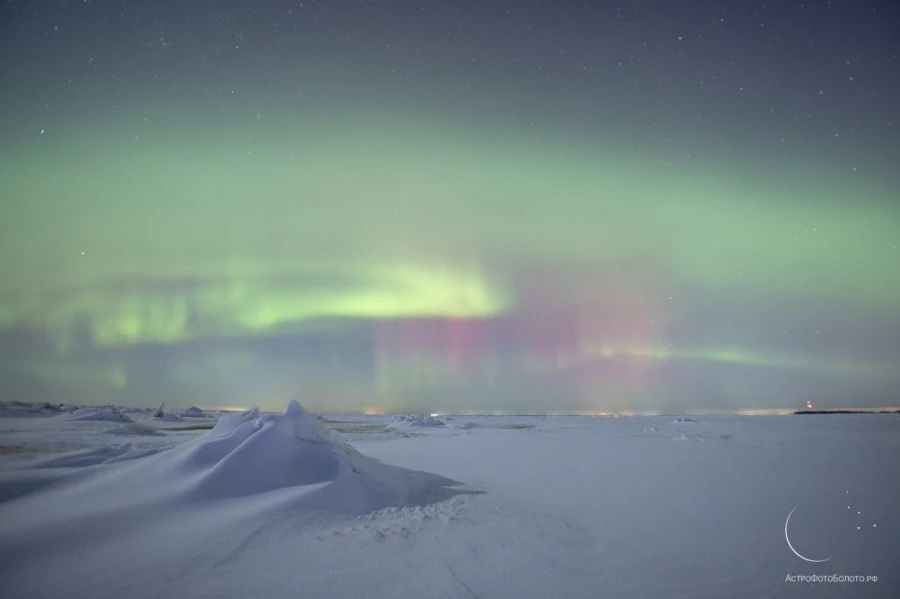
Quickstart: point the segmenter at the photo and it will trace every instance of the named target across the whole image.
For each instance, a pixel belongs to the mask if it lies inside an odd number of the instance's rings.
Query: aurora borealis
[[[900,10],[893,2],[599,2],[576,6],[531,1],[517,2],[62,2],[8,3],[0,37],[0,156],[0,370],[4,399],[105,403],[278,407],[288,395],[316,410],[570,412],[738,411],[817,406],[891,407],[900,403],[900,149],[896,130],[900,105]]]

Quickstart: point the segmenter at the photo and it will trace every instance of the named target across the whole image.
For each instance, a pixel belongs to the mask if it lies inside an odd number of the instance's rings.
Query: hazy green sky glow
[[[235,65],[234,88],[217,84],[215,93],[187,86],[191,71],[152,62],[171,47],[152,36],[134,73],[80,78],[78,94],[28,78],[23,68],[9,67],[0,82],[19,84],[0,98],[11,108],[0,168],[0,342],[5,394],[37,399],[109,402],[276,406],[290,394],[318,409],[573,411],[744,409],[794,407],[812,396],[826,405],[895,405],[900,353],[900,186],[879,131],[861,128],[836,105],[797,108],[832,121],[821,126],[769,113],[763,100],[741,99],[699,121],[695,105],[672,90],[672,105],[632,114],[628,102],[649,96],[597,81],[546,88],[522,77],[501,88],[489,78],[457,88],[434,76],[392,84],[349,64],[300,71],[264,85]],[[12,59],[27,62],[27,42],[11,38]],[[828,131],[855,131],[840,147]],[[41,28],[40,19],[22,17],[21,28]],[[307,82],[314,92],[297,95],[295,81]],[[162,72],[173,87],[148,82]]]

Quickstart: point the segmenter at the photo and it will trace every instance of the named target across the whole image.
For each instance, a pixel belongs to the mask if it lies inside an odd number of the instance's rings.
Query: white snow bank
[[[130,435],[153,436],[165,436],[165,433],[159,431],[150,425],[139,423],[130,423],[111,428],[106,430],[104,433],[116,435]]]
[[[94,421],[117,422],[124,422],[128,423],[133,422],[132,419],[117,410],[106,408],[81,408],[69,413],[66,417],[71,420]]]
[[[452,428],[461,429],[469,429],[476,428],[480,425],[472,421],[468,421],[468,422],[452,425]]]
[[[181,414],[182,417],[205,417],[208,415],[204,411],[199,408],[195,406],[189,408],[182,411]]]
[[[408,414],[406,415],[393,417],[388,424],[388,428],[430,427],[443,427],[445,424],[432,416],[426,415],[416,415]]]

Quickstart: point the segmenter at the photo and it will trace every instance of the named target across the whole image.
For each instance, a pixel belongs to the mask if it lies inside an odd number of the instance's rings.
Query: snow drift
[[[207,417],[207,414],[202,410],[195,406],[189,408],[182,411],[181,415],[182,417],[201,418]]]
[[[259,415],[257,408],[243,413],[223,416],[209,434],[200,439],[198,443],[189,444],[176,456],[167,456],[167,462],[177,461],[178,466],[199,474],[198,481],[191,493],[197,497],[207,499],[251,495],[291,487],[304,490],[304,503],[314,507],[340,511],[354,511],[378,504],[387,499],[386,489],[365,473],[368,460],[340,441],[313,416],[309,415],[297,402],[292,400],[281,415],[267,414]],[[341,489],[339,494],[332,493],[335,487]]]
[[[171,571],[192,572],[201,565],[225,564],[256,552],[246,547],[263,532],[273,548],[286,543],[319,549],[313,530],[356,522],[357,518],[387,508],[407,510],[412,513],[464,493],[448,487],[461,484],[441,476],[384,464],[362,455],[335,436],[295,401],[290,402],[282,414],[260,414],[258,409],[223,415],[212,430],[174,447],[134,448],[131,444],[80,452],[43,461],[26,470],[0,471],[0,580],[9,597],[67,597],[170,596],[185,579],[169,579]],[[273,596],[271,592],[246,593],[240,596]],[[305,554],[298,563],[309,562]]]
[[[294,511],[298,508],[341,514],[361,514],[388,506],[417,505],[447,498],[458,493],[444,488],[458,483],[440,476],[393,467],[364,456],[342,441],[293,399],[282,414],[260,414],[257,407],[242,413],[224,414],[212,430],[177,447],[163,451],[134,453],[130,444],[64,456],[40,463],[37,467],[97,466],[96,470],[70,482],[62,480],[53,493],[31,498],[32,503],[48,503],[44,508],[28,511],[38,519],[52,519],[57,504],[67,505],[68,519],[103,514],[105,509],[124,514],[149,508],[172,509],[229,499],[247,498],[255,502],[260,495],[275,493],[277,503],[286,502]]]
[[[72,420],[95,421],[132,423],[134,421],[124,414],[116,410],[108,408],[81,408],[69,413],[66,417]]]

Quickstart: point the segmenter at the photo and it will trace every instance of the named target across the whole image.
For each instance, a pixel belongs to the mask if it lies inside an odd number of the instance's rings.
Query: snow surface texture
[[[0,418],[3,444],[70,443],[77,428],[87,447],[79,452],[30,459],[2,456],[0,477],[0,589],[4,598],[296,597],[591,598],[693,597],[774,598],[898,597],[900,519],[895,457],[900,454],[900,415],[696,417],[694,422],[673,422],[673,416],[623,418],[575,417],[464,417],[480,426],[472,430],[421,426],[412,431],[383,432],[387,417],[342,415],[324,423],[293,404],[282,414],[227,414],[213,431],[167,431],[165,437],[134,437],[134,446],[112,446],[106,423],[70,421],[63,418]],[[786,583],[786,575],[878,575],[878,583]],[[352,449],[326,427],[345,427],[350,420],[372,433],[358,433]],[[794,507],[789,535],[796,550],[826,563],[807,563],[793,554],[785,541],[785,519]],[[448,488],[454,480],[464,481],[472,494]]]

